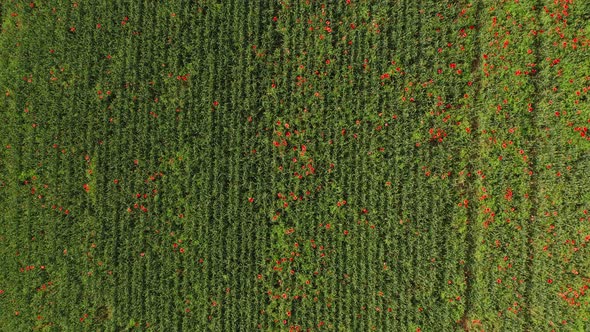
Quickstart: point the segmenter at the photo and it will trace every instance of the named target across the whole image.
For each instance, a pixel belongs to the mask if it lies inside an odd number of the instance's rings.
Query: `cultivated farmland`
[[[590,106],[590,4],[582,0],[170,0],[0,1],[0,331],[580,331],[590,331],[590,213]]]

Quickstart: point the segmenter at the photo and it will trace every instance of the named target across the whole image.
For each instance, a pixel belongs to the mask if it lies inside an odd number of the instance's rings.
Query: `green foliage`
[[[155,6],[149,1],[97,1],[90,3],[62,1],[2,2],[0,16],[0,331],[115,331],[148,330],[277,331],[336,330],[340,331],[559,330],[588,330],[590,267],[588,257],[590,184],[588,85],[588,3],[576,1],[499,1],[168,1]]]

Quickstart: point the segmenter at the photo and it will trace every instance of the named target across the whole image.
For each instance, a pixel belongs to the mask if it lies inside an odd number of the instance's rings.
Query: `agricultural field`
[[[590,105],[590,2],[580,0],[113,0],[0,0],[0,331],[590,331]]]

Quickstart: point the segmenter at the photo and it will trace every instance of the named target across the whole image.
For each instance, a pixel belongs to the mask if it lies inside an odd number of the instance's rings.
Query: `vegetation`
[[[306,0],[200,0],[138,1],[3,0],[0,7],[0,331],[122,331],[127,330],[184,331],[585,331],[589,330],[590,148],[588,93],[590,86],[590,5],[574,0],[352,0],[330,1]]]

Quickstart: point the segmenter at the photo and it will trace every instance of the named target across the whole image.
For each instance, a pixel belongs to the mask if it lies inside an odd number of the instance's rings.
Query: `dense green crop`
[[[308,0],[30,1],[2,0],[0,6],[0,331],[127,331],[260,331],[585,331],[590,329],[589,287],[590,283],[590,146],[588,92],[590,88],[590,6],[581,0],[374,0]]]

